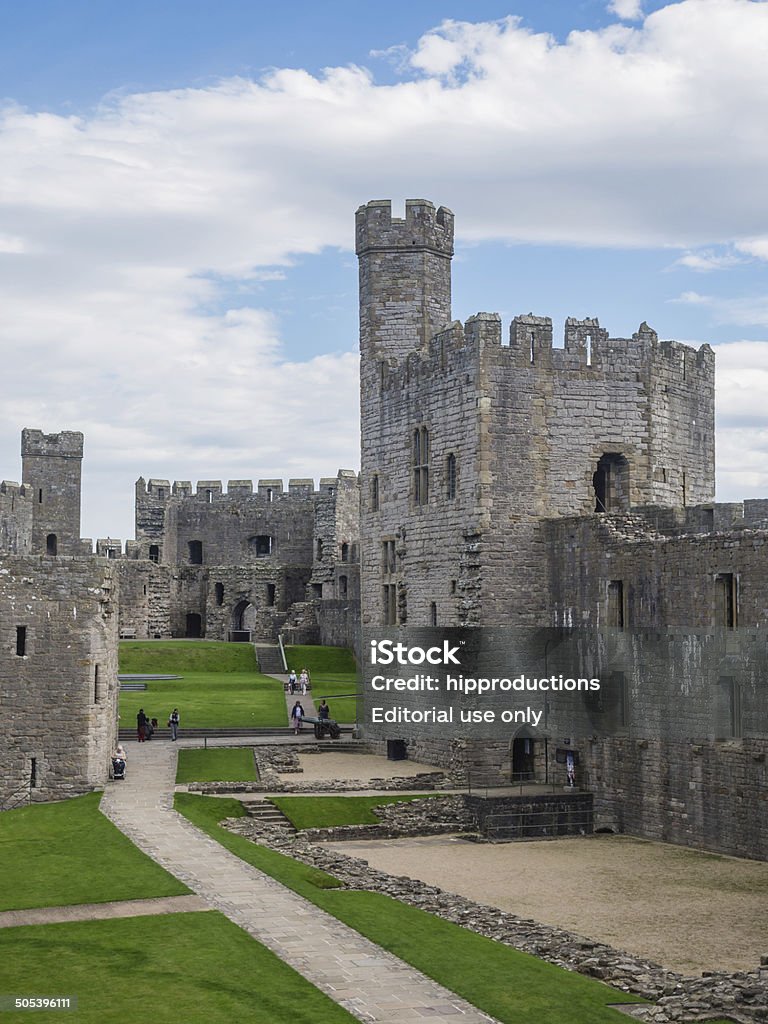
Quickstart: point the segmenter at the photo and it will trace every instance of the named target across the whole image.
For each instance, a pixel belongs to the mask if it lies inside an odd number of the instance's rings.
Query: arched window
[[[215,601],[218,606],[222,606],[224,599],[224,586],[221,582],[217,582],[214,589],[215,595]]]
[[[52,533],[47,535],[46,540],[46,555],[57,555],[57,535]]]
[[[414,504],[418,506],[427,505],[429,500],[429,432],[426,426],[422,426],[415,429],[413,433],[413,494]]]
[[[198,565],[203,565],[203,548],[202,541],[198,540],[193,540],[188,542],[189,564]]]
[[[349,562],[349,544],[345,542],[341,546],[341,562]]]
[[[148,556],[150,561],[157,563],[159,562],[159,546],[154,544],[149,546],[149,552]]]

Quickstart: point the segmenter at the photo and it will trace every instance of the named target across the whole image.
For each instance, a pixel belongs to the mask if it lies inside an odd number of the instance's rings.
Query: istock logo
[[[448,664],[459,665],[460,663],[456,655],[460,646],[450,646],[448,641],[444,641],[442,647],[431,647],[426,649],[421,647],[410,647],[401,642],[395,643],[390,640],[377,641],[373,640],[369,643],[371,648],[370,659],[371,664],[389,665],[395,662],[401,665],[411,664],[416,665],[426,662],[433,665]]]

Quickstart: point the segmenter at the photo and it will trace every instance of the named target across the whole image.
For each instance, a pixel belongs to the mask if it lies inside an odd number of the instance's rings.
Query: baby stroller
[[[112,777],[116,780],[125,778],[126,762],[123,758],[117,757],[112,757]]]

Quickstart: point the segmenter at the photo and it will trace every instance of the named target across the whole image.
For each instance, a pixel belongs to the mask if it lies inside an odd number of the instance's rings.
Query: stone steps
[[[262,800],[243,804],[249,817],[261,823],[271,826],[280,827],[291,832],[296,832],[295,828],[287,817],[275,805],[268,801]]]
[[[285,674],[285,670],[279,646],[267,646],[257,645],[255,649],[259,667],[259,671],[268,675],[280,675]]]

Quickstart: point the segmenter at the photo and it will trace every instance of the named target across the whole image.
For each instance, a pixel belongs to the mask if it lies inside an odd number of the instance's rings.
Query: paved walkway
[[[129,760],[126,780],[109,783],[100,808],[135,844],[217,909],[267,947],[361,1021],[395,1024],[427,1018],[437,1024],[487,1024],[492,1019],[269,877],[239,859],[172,810],[175,770],[176,744],[154,743],[136,746]]]
[[[196,895],[116,901],[14,910],[0,912],[0,928],[90,920],[123,918],[210,910],[210,906]]]

